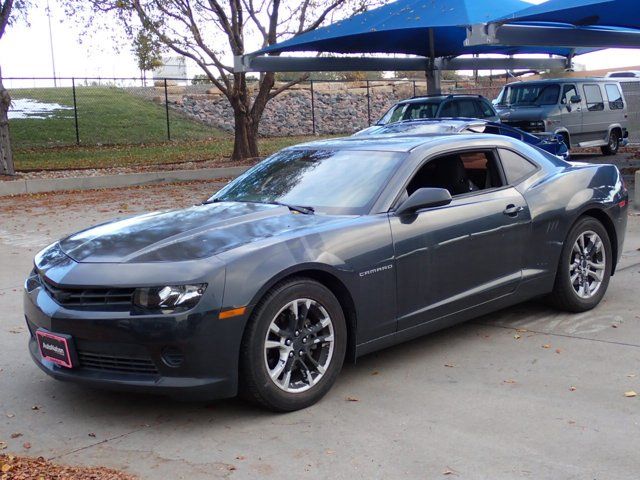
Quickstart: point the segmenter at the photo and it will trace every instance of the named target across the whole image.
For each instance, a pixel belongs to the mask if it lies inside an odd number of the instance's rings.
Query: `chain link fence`
[[[17,149],[64,147],[79,145],[122,145],[210,139],[233,131],[233,113],[228,101],[212,84],[200,83],[194,84],[188,79],[167,79],[148,81],[132,78],[5,78],[4,82],[13,100],[9,113],[12,144]],[[310,135],[348,134],[373,123],[398,100],[426,93],[426,82],[418,80],[377,80],[356,82],[334,81],[309,81],[301,83],[270,101],[261,125],[261,134],[266,137]],[[442,86],[445,92],[482,94],[492,99],[501,88],[501,84],[474,88],[446,81]]]

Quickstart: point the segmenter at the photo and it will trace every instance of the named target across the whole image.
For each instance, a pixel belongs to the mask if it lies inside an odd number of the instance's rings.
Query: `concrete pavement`
[[[235,399],[205,404],[186,404],[155,397],[101,392],[51,380],[32,364],[27,351],[21,304],[21,286],[36,251],[64,234],[113,217],[158,208],[192,204],[207,197],[215,184],[193,184],[31,197],[18,202],[10,199],[0,217],[0,311],[4,312],[0,325],[0,440],[8,444],[7,452],[54,458],[58,463],[102,465],[129,471],[145,479],[256,478],[293,478],[370,479],[375,478],[548,479],[637,479],[640,438],[640,397],[625,398],[624,391],[640,391],[640,311],[637,293],[640,271],[640,217],[632,212],[623,260],[601,307],[581,315],[564,315],[537,303],[524,304],[360,359],[356,365],[346,365],[335,387],[321,403],[304,411],[283,415],[269,413]]]

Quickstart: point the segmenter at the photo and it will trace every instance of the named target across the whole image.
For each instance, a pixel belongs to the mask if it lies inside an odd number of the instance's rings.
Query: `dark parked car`
[[[516,128],[500,123],[474,119],[441,119],[407,120],[382,126],[371,133],[358,133],[353,136],[373,135],[377,136],[386,135],[414,135],[460,133],[486,133],[506,136],[517,139],[546,151],[565,160],[569,159],[569,151],[561,135],[545,133],[532,134]]]
[[[380,127],[394,123],[409,120],[439,118],[471,118],[484,119],[488,121],[500,121],[500,117],[491,103],[481,95],[458,94],[419,96],[399,102],[392,107],[372,126],[355,134],[374,134]]]
[[[615,165],[570,164],[518,140],[496,135],[456,135],[348,138],[320,141],[286,149],[261,162],[200,205],[180,210],[149,213],[106,223],[66,237],[40,252],[25,285],[24,310],[31,337],[28,347],[35,362],[46,373],[58,379],[115,389],[154,392],[185,398],[231,397],[240,392],[269,408],[283,412],[307,407],[320,399],[334,383],[344,361],[545,294],[556,306],[576,313],[592,309],[602,300],[619,258],[625,234],[628,193]]]

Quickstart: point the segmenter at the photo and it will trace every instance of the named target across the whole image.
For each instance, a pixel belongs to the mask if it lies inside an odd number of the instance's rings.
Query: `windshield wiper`
[[[286,207],[293,211],[307,215],[312,215],[315,213],[315,209],[310,206],[305,206],[295,205],[277,201],[273,201],[271,202],[264,202],[267,203]]]

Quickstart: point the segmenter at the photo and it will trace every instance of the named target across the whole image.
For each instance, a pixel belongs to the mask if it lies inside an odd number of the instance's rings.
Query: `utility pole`
[[[57,87],[56,70],[55,66],[55,62],[52,31],[51,18],[51,13],[49,4],[49,0],[47,0],[46,8],[47,10],[48,26],[49,30],[50,48],[53,76],[54,83],[54,87]]]

